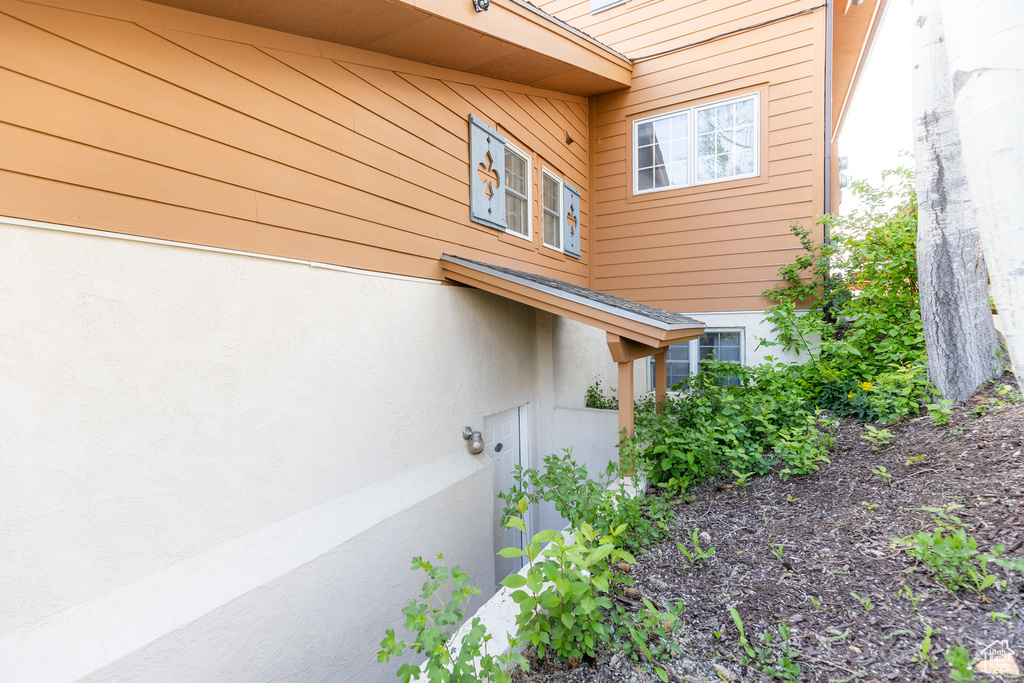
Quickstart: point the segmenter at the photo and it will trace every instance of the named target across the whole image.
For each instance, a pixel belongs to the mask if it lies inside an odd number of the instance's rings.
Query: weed
[[[781,562],[783,562],[783,558],[784,544],[780,543],[777,547],[773,548],[772,552],[775,557]]]
[[[892,475],[887,471],[886,467],[882,466],[877,466],[870,471],[875,474],[879,475],[883,480],[887,484],[892,485]]]
[[[1001,587],[1003,582],[998,582],[996,576],[988,572],[988,561],[997,559],[1002,550],[1001,545],[994,548],[995,555],[986,555],[978,552],[976,539],[967,535],[960,519],[951,513],[964,506],[952,503],[944,508],[926,507],[920,509],[931,513],[935,526],[932,531],[923,531],[906,538],[896,538],[892,540],[905,546],[904,551],[923,562],[933,577],[951,593],[963,588],[969,588],[980,595],[985,589],[997,584]]]
[[[957,645],[951,648],[947,648],[943,653],[944,658],[946,659],[951,669],[950,674],[951,679],[958,683],[972,681],[974,680],[974,673],[970,666],[970,656],[967,650],[961,645]]]
[[[925,406],[935,425],[946,425],[952,423],[953,401],[946,399],[942,399],[937,403],[926,404]]]
[[[655,673],[663,682],[668,683],[668,674],[666,670],[656,665],[656,661],[669,659],[672,655],[681,653],[681,649],[673,638],[674,632],[679,628],[680,616],[684,607],[682,601],[662,613],[648,598],[642,598],[644,607],[631,616],[620,607],[614,620],[617,626],[614,642],[634,660],[639,659],[639,652],[651,663]]]
[[[755,668],[767,677],[788,683],[800,682],[801,668],[794,660],[801,654],[789,644],[791,633],[786,621],[781,622],[777,631],[767,630],[761,633],[760,638],[762,645],[754,645],[747,638],[741,618],[737,610],[732,607],[730,614],[739,633],[739,643],[744,653],[744,664]]]
[[[871,503],[866,501],[862,501],[862,505],[866,507],[869,512],[873,512],[878,506],[878,504],[876,503]]]
[[[927,456],[927,454],[922,454],[917,456],[913,456],[909,458],[905,461],[904,465],[908,467],[921,464],[923,463]]]
[[[884,449],[891,443],[894,436],[889,430],[883,428],[879,429],[871,425],[866,425],[865,429],[860,438],[869,442],[872,446],[872,451],[877,452]]]
[[[813,596],[807,595],[810,601],[816,610],[822,609],[822,605],[821,601]]]
[[[866,612],[869,612],[875,609],[875,605],[872,603],[871,598],[866,596],[862,597],[855,593],[850,592],[850,595],[856,599],[862,605]]]
[[[732,469],[731,472],[736,478],[735,485],[739,487],[744,487],[749,484],[748,480],[753,474],[753,472],[746,472],[742,473],[736,470],[737,469]]]
[[[685,547],[684,543],[676,541],[679,549],[687,558],[691,567],[695,567],[706,562],[714,556],[716,548],[712,547],[703,550],[700,545],[699,529],[696,528],[692,531],[691,540],[693,547],[692,552]]]
[[[931,652],[933,630],[930,625],[926,625],[926,631],[918,652],[912,656],[912,660],[933,669],[937,668],[937,663],[935,657]]]
[[[600,380],[597,380],[587,389],[585,399],[585,406],[589,408],[613,410],[617,410],[619,406],[618,398],[611,394],[606,396],[603,391]]]
[[[1011,615],[1005,613],[999,612],[990,612],[989,616],[992,622],[1008,628],[1009,628],[1009,624],[1012,619]]]
[[[921,595],[915,595],[912,590],[908,585],[904,584],[895,594],[897,598],[904,598],[910,601],[912,608],[915,612],[918,611],[921,599]]]
[[[792,494],[787,494],[786,498],[786,502],[789,503],[793,503],[798,502],[799,498],[796,497],[791,495]]]

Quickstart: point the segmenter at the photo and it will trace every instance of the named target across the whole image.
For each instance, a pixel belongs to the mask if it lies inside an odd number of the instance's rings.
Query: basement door
[[[516,547],[523,548],[525,544],[523,536],[518,530],[502,528],[500,522],[505,502],[496,496],[499,492],[508,491],[514,484],[513,474],[515,466],[523,464],[523,444],[528,443],[525,438],[526,416],[526,405],[484,418],[482,434],[485,444],[487,455],[491,458],[493,465],[494,506],[493,521],[494,550],[495,554],[495,580],[497,585],[507,575],[523,567],[523,558],[503,558],[497,555],[498,550],[508,547]]]

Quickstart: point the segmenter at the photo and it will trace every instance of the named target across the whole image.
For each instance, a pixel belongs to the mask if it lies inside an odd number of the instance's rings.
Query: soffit
[[[159,4],[416,61],[579,95],[589,95],[630,86],[632,67],[628,59],[522,0],[492,0],[488,12],[475,12],[469,0],[268,0],[155,0]]]
[[[675,343],[695,338],[704,330],[706,324],[682,314],[670,312],[540,275],[445,254],[441,259],[444,275],[449,280],[474,287],[564,317],[572,319],[653,348],[663,348]]]
[[[850,101],[879,24],[883,15],[887,0],[864,0],[860,5],[854,5],[852,0],[845,0],[834,6],[833,29],[832,91],[833,95],[832,124],[832,142],[837,139]]]

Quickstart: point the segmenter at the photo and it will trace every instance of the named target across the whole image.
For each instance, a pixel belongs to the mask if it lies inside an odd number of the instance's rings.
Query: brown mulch
[[[948,647],[961,644],[974,656],[991,643],[1005,639],[1024,667],[1024,579],[1018,574],[1010,577],[1006,590],[988,589],[981,598],[965,589],[954,595],[937,584],[893,540],[932,526],[929,514],[919,507],[963,504],[957,512],[983,551],[1002,543],[1008,557],[1024,557],[1024,403],[995,407],[980,414],[976,407],[996,396],[993,386],[1016,383],[1009,373],[954,412],[953,425],[935,425],[928,414],[888,428],[895,435],[890,445],[876,450],[861,437],[864,424],[842,420],[836,432],[832,462],[813,475],[782,480],[775,476],[756,478],[742,488],[726,481],[708,482],[690,491],[693,500],[677,503],[677,527],[671,539],[641,555],[630,573],[641,593],[662,605],[686,602],[677,639],[683,653],[660,664],[676,682],[772,680],[752,666],[746,666],[729,610],[735,607],[753,644],[761,645],[760,633],[788,623],[802,681],[948,681],[950,668],[941,653]],[[658,681],[649,666],[609,652],[571,668],[547,658],[516,678],[521,683],[577,681]],[[697,527],[717,550],[712,561],[691,569],[675,542],[686,542]],[[926,625],[931,625],[937,668],[930,669],[912,659],[920,651]],[[881,464],[893,476],[888,484],[872,470]],[[896,593],[909,586],[917,603]],[[872,600],[870,612],[853,594]],[[978,674],[975,680],[1003,680]],[[909,459],[923,455],[918,463],[906,464]],[[1003,569],[989,568],[1004,579]]]

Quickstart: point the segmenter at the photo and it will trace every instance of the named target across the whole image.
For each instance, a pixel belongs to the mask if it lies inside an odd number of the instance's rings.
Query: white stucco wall
[[[491,546],[491,473],[487,461],[468,455],[460,432],[491,414],[529,403],[532,415],[551,415],[551,336],[533,310],[472,289],[32,226],[0,220],[0,545],[0,596],[0,673],[20,681],[73,679],[266,680],[278,679],[392,680],[394,670],[378,666],[372,656],[385,628],[403,622],[399,611],[420,583],[408,567],[411,556],[445,551],[483,586],[494,585]],[[543,451],[554,427],[549,416],[531,437]]]

